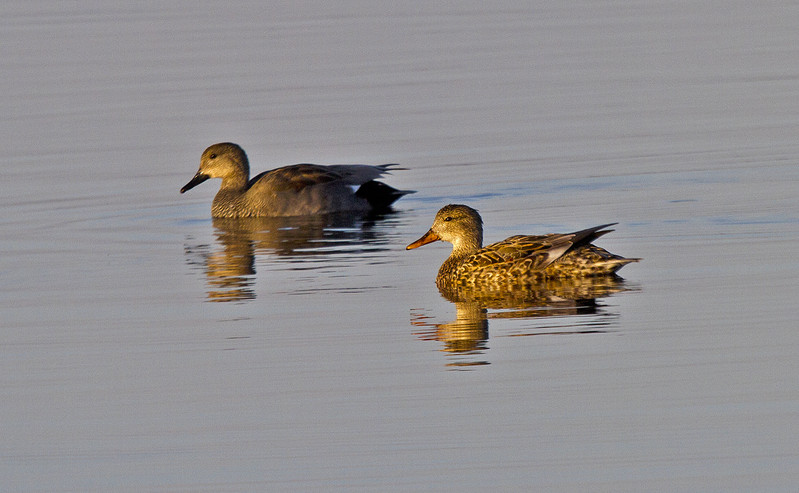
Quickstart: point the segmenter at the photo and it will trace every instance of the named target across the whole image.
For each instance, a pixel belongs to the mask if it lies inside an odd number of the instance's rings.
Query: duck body
[[[391,170],[394,164],[376,165],[333,165],[299,164],[281,167],[249,178],[249,164],[245,151],[234,143],[219,143],[209,147],[203,152],[199,169],[193,178],[181,190],[181,194],[211,178],[222,178],[221,186],[212,203],[212,217],[266,217],[311,215],[346,211],[369,212],[389,209],[392,203],[404,195],[413,192],[398,190],[376,180]]]
[[[447,241],[453,244],[452,254],[440,267],[436,281],[439,287],[460,285],[496,286],[539,282],[546,279],[559,279],[614,275],[623,265],[640,260],[621,257],[590,243],[611,230],[604,229],[616,223],[607,224],[567,234],[527,235],[517,235],[482,247],[482,220],[478,212],[470,207],[458,204],[449,204],[439,211],[430,230],[418,240],[408,245],[407,249],[412,249],[437,240]]]

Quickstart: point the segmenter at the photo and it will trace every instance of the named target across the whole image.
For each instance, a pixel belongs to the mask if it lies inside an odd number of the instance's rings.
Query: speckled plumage
[[[421,238],[406,247],[412,249],[437,240],[453,243],[452,253],[439,269],[437,280],[438,286],[459,285],[500,285],[536,282],[545,279],[572,278],[611,275],[628,263],[639,261],[618,256],[592,244],[594,240],[611,231],[606,228],[614,224],[607,224],[567,234],[550,234],[538,236],[519,235],[482,247],[482,219],[477,211],[465,205],[449,204],[439,211],[430,230]]]
[[[249,179],[249,162],[243,149],[234,143],[219,143],[209,147],[203,152],[199,169],[191,181],[181,189],[181,194],[210,178],[222,178],[221,186],[213,201],[212,217],[256,217],[295,216],[350,211],[366,212],[388,208],[395,201],[411,191],[398,190],[375,180],[388,172],[395,164],[376,165],[331,165],[299,164],[287,166],[268,171]]]

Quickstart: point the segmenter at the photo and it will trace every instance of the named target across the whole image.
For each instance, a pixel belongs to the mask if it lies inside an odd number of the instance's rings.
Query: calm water
[[[793,491],[799,480],[799,332],[796,321],[799,224],[799,30],[799,9],[790,2],[673,3],[553,3],[527,7],[474,1],[446,7],[351,1],[325,5],[263,5],[259,2],[172,2],[150,5],[5,2],[0,9],[0,134],[4,143],[0,197],[1,420],[0,476],[7,491],[747,491]],[[432,281],[449,248],[439,243],[406,253],[403,247],[426,231],[440,205],[465,202],[482,211],[488,242],[519,233],[565,232],[609,222],[620,224],[597,244],[644,262],[623,268],[621,284],[547,286],[501,299],[447,300]],[[217,184],[210,182],[182,196],[177,191],[194,174],[204,147],[228,139],[247,149],[255,172],[294,162],[403,164],[388,183],[419,192],[400,200],[393,215],[214,222],[209,209]]]

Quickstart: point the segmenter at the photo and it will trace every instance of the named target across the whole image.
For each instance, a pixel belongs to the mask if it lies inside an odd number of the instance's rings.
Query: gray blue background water
[[[426,2],[204,2],[4,2],[0,8],[0,205],[0,387],[0,476],[6,491],[138,491],[793,491],[799,481],[799,333],[796,321],[799,223],[799,8],[792,2],[461,2],[442,5]],[[519,233],[565,232],[609,222],[620,224],[597,243],[620,255],[645,258],[623,269],[624,289],[598,297],[588,307],[489,308],[484,316],[442,298],[432,281],[449,248],[440,243],[407,253],[403,247],[426,231],[437,208],[449,202],[464,202],[482,211],[488,242]],[[180,196],[177,191],[195,173],[203,148],[218,141],[235,141],[247,149],[254,172],[292,163],[402,163],[388,182],[419,192],[398,201],[396,213],[376,220],[350,217],[245,226],[210,220],[214,181]]]

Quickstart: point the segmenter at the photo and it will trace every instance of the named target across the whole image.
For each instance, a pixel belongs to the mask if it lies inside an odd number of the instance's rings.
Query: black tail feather
[[[416,191],[403,190],[399,190],[392,187],[381,182],[372,180],[361,185],[355,193],[358,196],[368,201],[372,208],[378,210],[387,209],[397,200],[403,196],[412,193]]]

